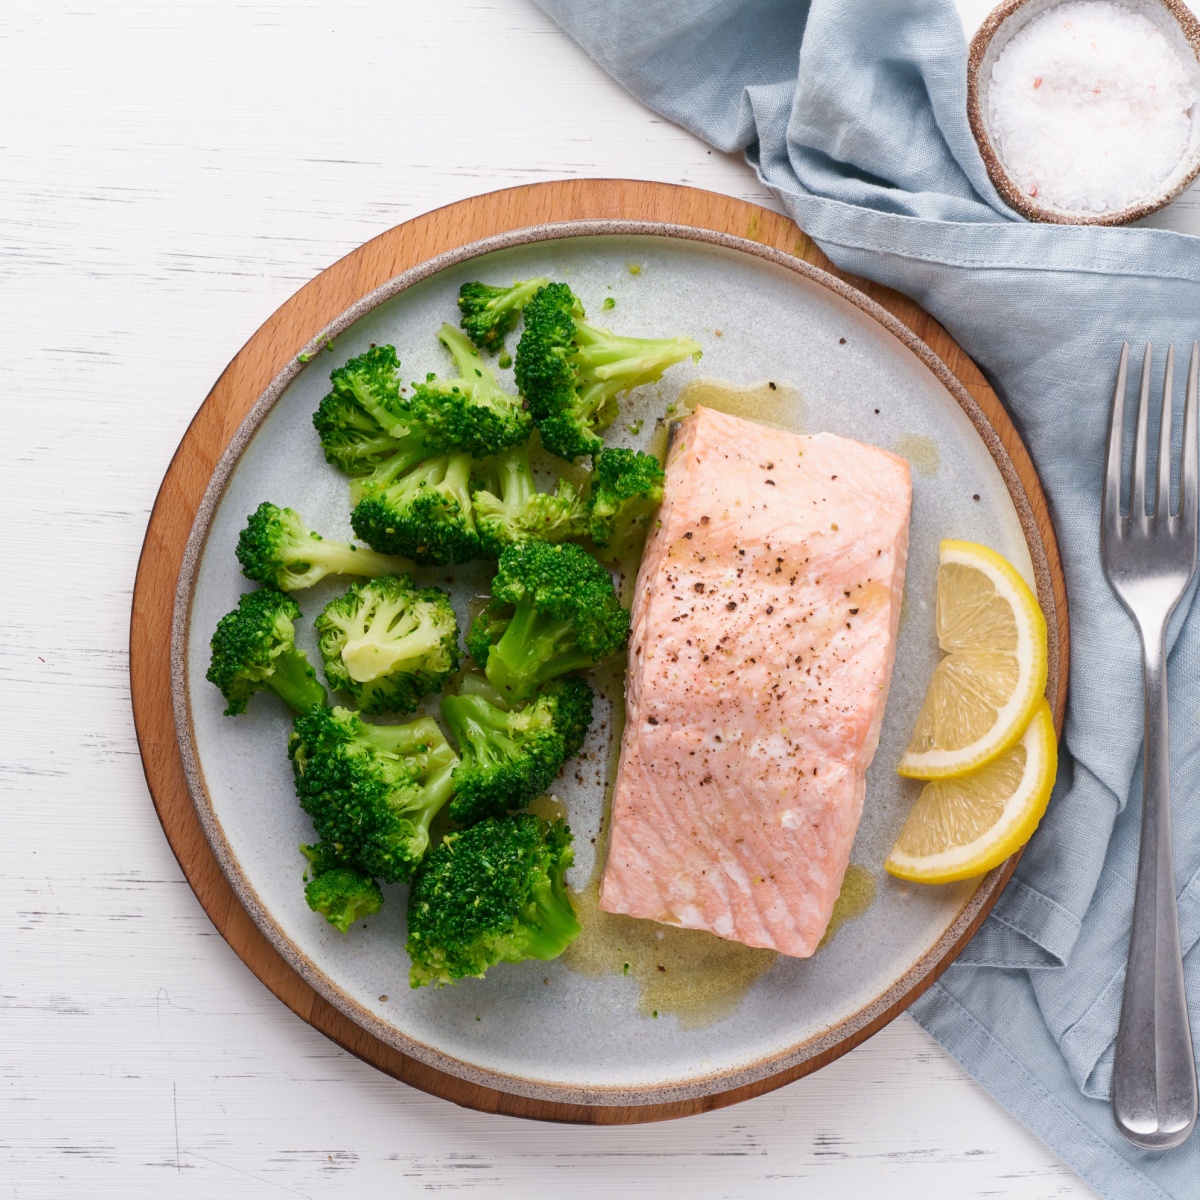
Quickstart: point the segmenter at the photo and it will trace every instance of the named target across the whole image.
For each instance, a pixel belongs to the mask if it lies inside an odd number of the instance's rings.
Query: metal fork
[[[1171,516],[1171,429],[1174,347],[1168,348],[1161,413],[1155,495],[1147,512],[1148,419],[1152,349],[1148,344],[1144,356],[1135,434],[1129,516],[1121,514],[1123,433],[1129,345],[1121,350],[1109,430],[1101,525],[1101,557],[1107,580],[1139,629],[1144,671],[1144,786],[1140,849],[1130,944],[1113,1070],[1112,1103],[1116,1123],[1128,1141],[1144,1149],[1168,1149],[1185,1142],[1197,1120],[1197,1077],[1188,1016],[1178,924],[1171,829],[1165,634],[1168,622],[1196,572],[1198,512],[1197,401],[1200,343],[1193,343],[1184,411],[1178,514]]]

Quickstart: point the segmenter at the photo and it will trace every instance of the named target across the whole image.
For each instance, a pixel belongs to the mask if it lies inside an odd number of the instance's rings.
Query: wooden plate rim
[[[1039,594],[1053,641],[1057,641],[1056,601],[1046,547],[1023,483],[995,427],[957,377],[922,339],[878,303],[829,273],[777,249],[724,232],[675,223],[617,219],[586,219],[546,223],[493,235],[438,254],[383,283],[346,308],[292,357],[257,399],[224,450],[212,474],[189,533],[175,596],[171,643],[171,693],[185,777],[206,837],[230,884],[257,927],[286,962],[329,1003],[381,1041],[435,1069],[479,1085],[538,1100],[577,1105],[631,1106],[667,1104],[751,1086],[822,1056],[837,1056],[837,1047],[886,1015],[888,1019],[908,1005],[948,964],[994,904],[1016,863],[1004,864],[988,874],[958,916],[928,952],[898,981],[868,1004],[823,1033],[756,1062],[681,1083],[642,1086],[585,1088],[487,1070],[447,1055],[394,1029],[360,1006],[288,938],[262,902],[230,846],[211,803],[194,740],[186,680],[186,654],[191,603],[197,571],[212,520],[229,479],[244,450],[287,387],[307,364],[300,356],[316,355],[323,344],[345,331],[373,309],[433,275],[477,257],[516,246],[589,236],[636,236],[665,237],[715,245],[769,261],[830,290],[882,325],[928,367],[964,410],[1002,474],[1029,547]],[[1057,645],[1051,644],[1048,694],[1055,709],[1059,688]]]

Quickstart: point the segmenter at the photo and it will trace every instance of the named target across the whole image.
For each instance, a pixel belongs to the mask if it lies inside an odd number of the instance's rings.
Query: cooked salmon
[[[907,462],[889,452],[832,434],[797,435],[700,407],[682,423],[667,463],[664,502],[644,555],[633,601],[624,733],[613,803],[609,847],[599,907],[798,956],[812,955],[826,929],[845,873],[864,802],[865,775],[877,745],[894,658],[907,550],[912,485]]]

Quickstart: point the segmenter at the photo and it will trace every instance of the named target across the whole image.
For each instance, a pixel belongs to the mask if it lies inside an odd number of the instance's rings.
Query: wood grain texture
[[[185,542],[215,463],[261,393],[299,350],[356,300],[404,271],[446,251],[510,229],[578,219],[613,218],[688,225],[749,238],[839,275],[812,243],[786,218],[742,201],[692,189],[637,181],[573,180],[519,187],[452,204],[387,231],[328,268],[275,312],[227,367],[190,425],[170,465],[151,516],[135,585],[130,636],[130,667],[135,720],[147,779],[164,829],[181,866],[206,911],[238,955],[289,1008],[347,1050],[409,1084],[467,1107],[536,1119],[599,1124],[618,1124],[675,1118],[731,1104],[776,1088],[831,1062],[890,1021],[949,964],[951,956],[907,996],[830,1050],[766,1080],[696,1100],[628,1107],[566,1104],[515,1096],[457,1079],[409,1058],[376,1039],[320,998],[282,959],[253,924],[220,871],[203,834],[186,787],[171,714],[169,643],[173,605]],[[1029,499],[1047,553],[1059,616],[1059,678],[1065,681],[1068,638],[1065,589],[1053,529],[1036,473],[1011,422],[983,377],[943,329],[910,300],[880,287],[862,288],[925,341],[963,383],[1000,434]],[[1060,728],[1065,688],[1060,686],[1055,712]],[[984,911],[971,926],[958,948],[986,916]]]

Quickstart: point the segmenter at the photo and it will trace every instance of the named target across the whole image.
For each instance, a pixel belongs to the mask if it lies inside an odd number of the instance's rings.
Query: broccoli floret
[[[348,863],[342,846],[324,842],[313,845],[300,845],[300,851],[309,860],[304,875],[306,900],[313,911],[319,912],[344,933],[355,919],[376,914],[382,906],[383,895],[376,881]]]
[[[350,519],[357,536],[382,553],[407,555],[421,564],[463,563],[482,556],[470,496],[471,459],[463,453],[427,460],[392,482],[367,481]]]
[[[548,823],[529,813],[485,820],[464,830],[448,834],[415,876],[409,900],[407,949],[412,960],[409,984],[443,986],[467,977],[482,977],[495,963],[554,959],[581,931],[566,890],[564,874],[573,861],[572,834],[563,822]]]
[[[365,475],[385,466],[397,475],[428,456],[444,452],[446,446],[413,420],[400,393],[399,363],[394,346],[375,346],[331,373],[331,390],[321,402],[313,418],[328,462],[353,476]]]
[[[406,881],[429,848],[429,825],[453,792],[452,772],[459,762],[434,720],[425,717],[404,725],[376,725],[363,722],[357,713],[340,707],[321,707],[297,718],[288,744],[301,808],[308,813],[322,842],[340,846],[347,865],[389,883]]]
[[[554,677],[594,666],[622,649],[629,635],[629,612],[619,604],[610,574],[590,555],[571,543],[525,542],[508,547],[501,556],[484,625],[477,617],[467,641],[473,658],[484,666],[484,626],[498,635],[487,650],[485,668],[489,681],[509,703],[526,700]]]
[[[245,577],[287,592],[312,586],[330,574],[372,577],[411,570],[412,563],[346,543],[325,539],[308,528],[297,512],[264,501],[251,516],[239,536],[236,553]]]
[[[299,849],[307,860],[303,878],[306,883],[325,873],[350,865],[344,853],[344,847],[326,842],[319,842],[311,845],[302,844]]]
[[[556,777],[563,763],[579,752],[592,719],[593,694],[586,681],[574,676],[550,683],[533,701],[521,708],[506,711],[479,694],[448,695],[441,700],[441,711],[459,744],[462,761],[454,773],[455,795],[450,806],[450,817],[462,825],[518,808],[545,791]]]
[[[532,421],[519,396],[503,390],[477,350],[457,328],[445,323],[437,334],[453,358],[457,377],[445,380],[432,376],[424,383],[416,384],[407,408],[411,420],[427,432],[430,439],[442,448],[438,451],[461,450],[476,458],[486,457],[527,440],[532,430]]]
[[[554,492],[542,493],[536,490],[529,465],[527,446],[517,446],[486,463],[484,483],[472,493],[473,507],[482,553],[498,558],[506,546],[518,542],[532,540],[555,542],[583,536],[587,531],[587,509],[578,488],[567,479],[560,479]]]
[[[525,308],[525,328],[516,351],[516,380],[528,403],[546,448],[566,459],[599,452],[603,445],[596,433],[611,424],[617,413],[616,396],[633,388],[659,380],[666,369],[688,357],[699,358],[701,346],[690,338],[645,339],[620,336],[584,321],[583,307],[566,284],[554,283],[538,291]]]
[[[460,289],[458,304],[462,313],[461,326],[473,343],[481,349],[494,350],[502,349],[505,338],[515,327],[525,306],[536,291],[550,283],[549,279],[541,277],[525,281],[517,281],[510,287],[490,285],[475,281],[463,284]]]
[[[227,702],[225,716],[243,713],[250,697],[255,691],[271,690],[299,714],[326,703],[326,694],[303,650],[296,647],[294,622],[302,613],[292,598],[272,588],[264,588],[241,595],[237,608],[220,619],[211,641],[212,658],[206,677],[221,690]]]
[[[358,919],[373,915],[382,908],[383,895],[377,882],[368,875],[349,867],[337,867],[318,874],[307,883],[305,897],[310,909],[321,914],[343,933],[347,932],[351,923]]]
[[[346,594],[330,602],[315,622],[326,678],[332,688],[347,690],[363,713],[411,712],[426,694],[439,690],[458,667],[458,624],[448,594],[437,587],[417,588],[410,576],[389,576],[353,585]]]
[[[480,668],[486,667],[491,646],[501,637],[511,621],[514,606],[492,599],[473,619],[465,638],[468,653]]]
[[[596,454],[589,498],[589,533],[594,543],[604,551],[602,558],[618,560],[644,536],[647,520],[662,502],[665,473],[656,456],[623,448],[608,448]]]

